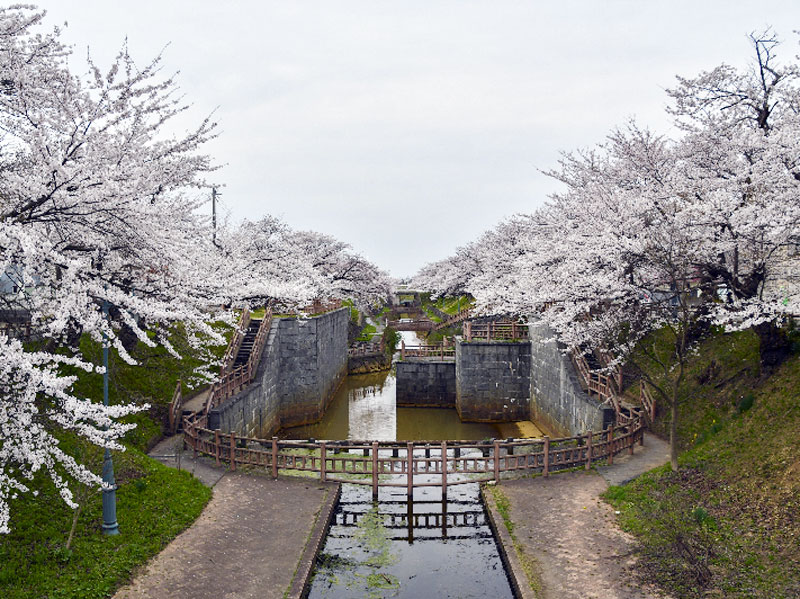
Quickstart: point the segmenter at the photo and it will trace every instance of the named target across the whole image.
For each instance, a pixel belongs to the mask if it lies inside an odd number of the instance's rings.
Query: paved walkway
[[[213,496],[198,520],[149,562],[130,584],[120,589],[114,599],[151,598],[187,599],[282,598],[291,585],[303,555],[318,513],[333,499],[336,486],[298,478],[282,478],[276,481],[265,475],[234,473],[215,468],[204,459],[192,460],[192,452],[185,452],[181,460],[182,469],[194,472],[205,484],[213,487]],[[162,462],[175,465],[174,439],[169,439],[154,448],[151,454]]]
[[[617,525],[613,508],[599,497],[609,486],[627,480],[668,461],[668,449],[663,441],[648,434],[644,447],[637,447],[634,456],[617,457],[613,466],[600,468],[599,473],[582,471],[502,482],[500,489],[509,499],[511,506],[510,517],[515,526],[514,533],[525,553],[536,561],[541,587],[537,599],[646,599],[661,597],[652,589],[642,588],[632,579],[631,570],[635,565],[632,537],[621,531]]]

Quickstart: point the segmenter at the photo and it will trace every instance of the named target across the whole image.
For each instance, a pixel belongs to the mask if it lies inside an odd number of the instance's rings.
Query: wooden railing
[[[373,355],[380,355],[385,353],[385,343],[382,338],[381,341],[377,343],[360,343],[357,345],[353,346],[348,349],[348,357],[355,357]]]
[[[429,331],[433,329],[434,325],[433,321],[425,319],[417,319],[408,321],[398,320],[387,320],[385,324],[388,327],[398,331]]]
[[[230,342],[222,359],[221,374],[228,372],[232,369],[237,354],[246,335],[251,319],[251,314],[248,308],[244,308],[240,320],[234,332]]]
[[[315,473],[323,481],[345,482],[371,486],[375,497],[379,487],[402,487],[411,495],[413,487],[440,486],[445,490],[450,485],[474,482],[499,481],[503,473],[531,474],[538,473],[546,476],[555,471],[578,467],[591,468],[593,463],[603,460],[612,465],[614,456],[625,450],[632,455],[636,443],[643,443],[643,424],[640,416],[636,414],[627,424],[611,426],[604,431],[559,439],[517,439],[482,441],[381,442],[375,441],[303,441],[249,438],[204,428],[203,419],[186,418],[184,422],[184,440],[195,453],[213,457],[218,466],[226,463],[232,471],[243,464],[263,468],[277,478],[279,474]]]
[[[656,415],[656,401],[651,392],[648,385],[644,380],[640,380],[640,401],[650,424],[654,423]]]
[[[442,329],[453,325],[462,322],[470,317],[472,313],[472,309],[463,309],[456,314],[445,320],[441,322],[434,325],[433,330],[437,331]]]
[[[611,376],[591,370],[584,355],[579,351],[571,351],[573,362],[578,372],[586,385],[588,394],[595,393],[602,401],[610,403],[614,406],[616,412],[619,413],[619,404],[618,395],[619,391],[616,385],[616,375]]]
[[[329,312],[341,308],[343,304],[341,299],[326,299],[328,300],[315,299],[311,304],[298,308],[296,312],[301,312],[307,314],[320,314]]]
[[[446,358],[455,358],[455,347],[444,344],[436,345],[406,345],[404,341],[401,341],[401,360],[408,358],[439,358],[443,360]]]
[[[32,339],[32,330],[31,321],[14,323],[6,322],[0,322],[0,334],[5,334],[10,339],[14,338],[23,341],[28,341]]]
[[[181,380],[179,379],[177,382],[173,396],[169,406],[168,416],[169,434],[174,434],[177,432],[179,423],[181,422],[182,416],[183,401]]]
[[[500,321],[496,322],[491,321],[483,323],[478,323],[471,321],[464,322],[463,333],[463,337],[466,342],[477,341],[523,341],[529,339],[528,325],[515,322],[504,322]]]
[[[213,384],[206,403],[205,414],[212,408],[221,404],[222,402],[245,389],[250,383],[255,375],[271,325],[272,317],[271,309],[267,309],[264,317],[259,326],[249,358],[245,364],[234,369],[225,369],[218,381]]]

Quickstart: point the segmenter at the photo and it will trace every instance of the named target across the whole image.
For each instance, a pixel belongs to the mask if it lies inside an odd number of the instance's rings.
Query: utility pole
[[[110,450],[105,448],[102,475],[104,486],[102,493],[103,521],[102,528],[104,535],[118,535],[119,531],[116,515],[116,486],[114,477],[113,464]],[[109,342],[107,334],[103,332],[103,358],[105,371],[103,377],[103,399],[105,407],[109,405],[108,385],[109,377]],[[109,315],[108,302],[104,298],[103,305],[103,314],[107,324]]]
[[[213,230],[212,239],[213,243],[216,244],[216,207],[217,191],[216,187],[212,187],[212,226]]]

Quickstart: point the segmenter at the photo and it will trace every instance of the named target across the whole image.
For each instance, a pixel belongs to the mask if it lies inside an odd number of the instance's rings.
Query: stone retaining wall
[[[209,415],[209,427],[248,436],[268,437],[281,427],[296,426],[321,419],[327,405],[347,372],[347,362],[349,309],[344,308],[315,317],[304,319],[286,318],[274,319],[254,381],[246,390],[211,411]]]
[[[501,422],[529,419],[530,415],[531,361],[531,346],[529,342],[515,343],[493,342],[468,342],[459,341],[456,345],[455,374],[456,381],[456,407],[462,421]]]
[[[530,388],[532,418],[559,433],[565,435],[576,435],[592,430],[596,432],[605,429],[607,425],[613,421],[613,408],[604,405],[596,399],[587,395],[580,386],[575,369],[568,356],[563,353],[563,346],[555,341],[553,331],[543,324],[532,322],[529,327],[531,343],[532,341]]]
[[[396,406],[411,407],[454,407],[456,403],[456,389],[455,362],[437,360],[425,358],[411,358],[396,363]]]

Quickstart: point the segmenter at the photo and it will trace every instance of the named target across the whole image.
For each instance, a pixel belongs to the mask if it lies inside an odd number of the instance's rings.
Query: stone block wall
[[[254,381],[246,390],[230,399],[210,413],[209,427],[249,436],[268,437],[281,427],[298,425],[315,421],[322,417],[324,411],[347,372],[347,362],[349,309],[345,308],[307,319],[274,319]]]
[[[490,342],[467,342],[459,341],[456,345],[455,374],[456,378],[456,405],[460,418],[464,421],[498,422],[522,420],[530,418],[531,360],[531,346],[530,342],[516,343]]]
[[[613,419],[613,408],[606,406],[596,399],[590,396],[581,388],[576,371],[569,357],[563,353],[563,347],[555,341],[553,331],[543,324],[534,322],[530,324],[529,328],[532,345],[531,361],[531,410],[533,419],[542,422],[545,426],[562,435],[568,436],[580,434],[589,430],[600,431]]]
[[[396,406],[411,407],[454,407],[456,402],[456,389],[455,362],[418,358],[396,362]]]

